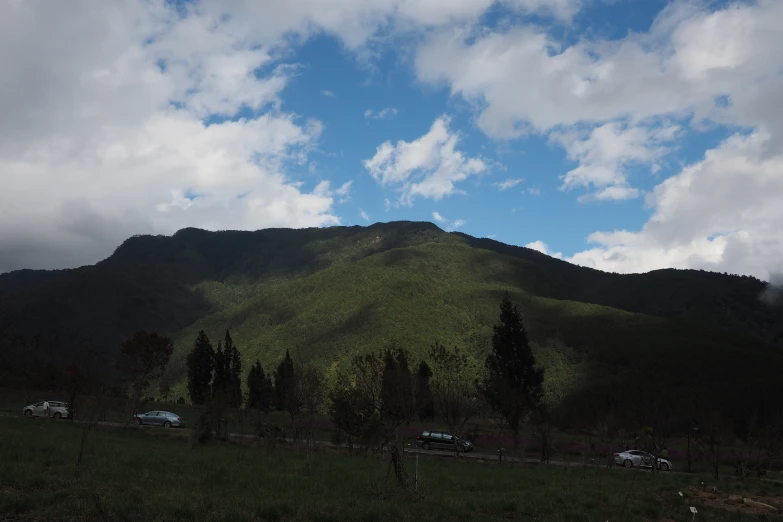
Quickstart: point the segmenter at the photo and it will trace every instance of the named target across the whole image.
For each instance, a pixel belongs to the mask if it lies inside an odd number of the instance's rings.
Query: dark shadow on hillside
[[[380,238],[378,244],[357,253],[358,258],[380,251],[423,241],[444,233],[431,223],[393,222],[369,226],[212,232],[193,228],[182,229],[172,236],[134,236],[120,245],[110,257],[94,265],[67,271],[21,271],[3,275],[0,281],[0,335],[32,337],[39,334],[45,341],[46,352],[54,350],[64,357],[76,346],[88,342],[105,348],[105,352],[114,354],[121,341],[138,329],[155,330],[165,334],[175,332],[216,311],[204,294],[191,290],[194,285],[207,281],[228,282],[234,285],[251,286],[309,275],[333,264],[334,253],[353,252],[357,245],[372,245],[374,238]],[[276,305],[268,304],[272,323],[280,324],[292,319],[292,311],[274,310]]]
[[[493,240],[476,238],[460,233],[453,233],[465,240],[472,247],[501,254],[514,260],[506,270],[484,275],[487,281],[522,288],[538,296],[598,304],[628,311],[670,318],[685,318],[708,326],[748,336],[783,348],[783,305],[771,305],[759,299],[767,284],[749,276],[735,276],[698,270],[659,270],[643,274],[622,274],[608,273],[567,263],[528,248],[503,244]]]
[[[316,335],[309,337],[304,341],[311,346],[320,345],[334,345],[338,343],[340,339],[365,328],[373,322],[378,306],[377,302],[371,302],[366,304],[333,327],[325,329]],[[334,360],[324,361],[324,366],[329,366]],[[341,349],[336,352],[342,354]],[[314,357],[318,357],[317,350]],[[332,353],[327,350],[326,353]]]
[[[653,399],[666,398],[665,411],[680,415],[681,402],[709,399],[727,418],[740,419],[761,399],[782,396],[783,382],[779,378],[779,370],[783,365],[783,353],[763,343],[715,329],[679,320],[625,313],[580,303],[543,303],[520,292],[510,292],[513,301],[518,305],[531,340],[541,346],[559,342],[585,355],[587,374],[579,387],[570,391],[556,411],[561,426],[565,427],[571,422],[583,428],[592,421],[594,428],[609,412],[632,415],[627,421],[635,424],[637,430],[644,426],[647,404]],[[470,299],[498,302],[501,292],[478,291]]]
[[[380,263],[384,266],[391,268],[398,266],[404,266],[409,264],[418,259],[426,259],[427,255],[423,251],[407,248],[398,248],[385,252],[380,258]]]

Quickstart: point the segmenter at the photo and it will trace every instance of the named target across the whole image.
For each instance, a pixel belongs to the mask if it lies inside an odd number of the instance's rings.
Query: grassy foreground
[[[387,463],[377,459],[322,452],[314,454],[308,464],[307,454],[282,447],[272,451],[251,447],[240,461],[240,445],[214,443],[191,450],[186,439],[162,430],[129,430],[96,428],[88,434],[81,470],[74,468],[82,430],[78,424],[4,417],[0,419],[0,520],[100,520],[191,521],[294,520],[333,521],[362,520],[488,520],[509,519],[563,521],[596,520],[691,520],[690,500],[677,494],[705,479],[681,475],[653,476],[647,472],[535,466],[516,470],[490,463],[459,462],[426,458],[419,459],[419,493],[399,490],[392,478],[386,480]],[[700,508],[700,520],[774,520],[776,515],[743,514],[705,506]],[[753,487],[755,495],[779,496],[783,490],[778,482],[720,483],[721,488]],[[415,457],[406,457],[411,478],[415,468]],[[627,509],[621,514],[622,504],[631,485]]]

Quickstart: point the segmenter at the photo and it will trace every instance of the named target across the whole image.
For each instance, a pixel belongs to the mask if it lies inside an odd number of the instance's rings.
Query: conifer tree
[[[193,347],[187,357],[188,381],[188,389],[191,400],[193,404],[200,405],[206,404],[209,400],[211,395],[211,381],[213,376],[213,372],[215,359],[215,353],[210,341],[205,333],[202,329],[198,335]]]
[[[501,417],[513,436],[515,452],[519,443],[519,432],[522,424],[529,413],[539,406],[542,398],[543,369],[537,367],[522,320],[521,314],[506,291],[501,301],[499,323],[495,325],[492,340],[492,351],[486,359],[486,373],[478,388],[489,406]]]

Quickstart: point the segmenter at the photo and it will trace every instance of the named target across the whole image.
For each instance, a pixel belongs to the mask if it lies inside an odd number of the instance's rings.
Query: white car
[[[614,454],[614,458],[615,464],[629,468],[633,467],[652,468],[652,464],[654,457],[651,453],[638,450],[629,450]],[[672,463],[668,460],[659,457],[657,460],[658,468],[663,471],[670,471],[672,468]]]
[[[59,401],[43,401],[41,402],[26,406],[23,409],[23,415],[30,417],[41,417],[45,416],[44,407],[44,402],[49,402],[49,416],[55,419],[68,418],[70,414],[67,403]]]

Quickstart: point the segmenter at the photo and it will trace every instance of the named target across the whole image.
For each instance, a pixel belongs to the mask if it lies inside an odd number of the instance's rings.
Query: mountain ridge
[[[0,274],[0,287],[14,290],[0,294],[0,336],[41,335],[50,359],[66,358],[88,345],[97,353],[92,364],[110,367],[120,341],[139,328],[158,330],[175,338],[175,351],[168,378],[182,386],[184,358],[200,328],[217,339],[229,328],[247,366],[258,357],[269,368],[289,349],[303,362],[314,362],[332,374],[345,366],[354,355],[393,345],[408,347],[420,358],[434,341],[464,347],[478,370],[488,347],[501,293],[508,290],[522,310],[537,356],[549,371],[549,397],[563,397],[583,388],[631,389],[635,373],[660,363],[673,387],[688,387],[691,380],[737,383],[740,374],[758,374],[762,385],[770,386],[783,362],[781,308],[763,303],[759,297],[766,284],[753,278],[694,271],[665,270],[646,274],[612,274],[574,265],[527,248],[445,231],[431,223],[407,221],[348,227],[213,232],[187,227],[170,236],[133,236],[100,263],[45,276],[24,273],[22,282],[9,283],[14,275]]]

